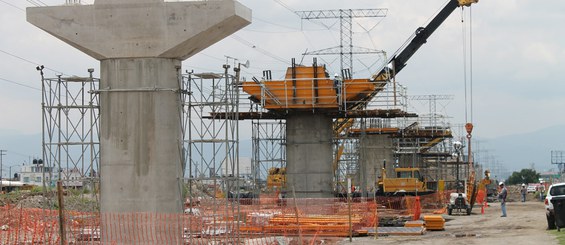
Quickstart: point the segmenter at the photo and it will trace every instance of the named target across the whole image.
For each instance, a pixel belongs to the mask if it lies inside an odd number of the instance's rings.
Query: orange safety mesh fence
[[[237,202],[233,200],[223,199],[213,199],[203,200],[197,205],[187,207],[184,213],[172,214],[146,213],[101,213],[65,211],[65,239],[66,243],[85,244],[239,244],[284,244],[302,242],[306,244],[318,244],[323,240],[327,243],[331,239],[338,240],[349,235],[349,221],[351,212],[352,235],[357,236],[366,234],[367,227],[374,227],[376,223],[383,224],[380,220],[388,217],[409,216],[414,214],[415,196],[397,197],[353,198],[349,204],[345,198],[302,198],[294,199],[262,198]],[[0,244],[60,244],[61,240],[58,212],[54,210],[34,209],[6,206],[0,208]],[[432,194],[420,197],[421,214],[428,214],[445,206],[449,192]]]

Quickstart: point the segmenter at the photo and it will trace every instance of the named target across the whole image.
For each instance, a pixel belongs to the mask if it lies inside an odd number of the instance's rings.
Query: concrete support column
[[[142,221],[133,217],[141,212],[147,212],[157,215],[182,213],[181,193],[181,125],[178,75],[181,61],[195,54],[251,23],[251,10],[235,1],[187,1],[173,2],[161,0],[95,0],[93,5],[82,5],[27,8],[27,19],[31,23],[96,59],[101,61],[100,128],[100,154],[102,230],[102,243],[109,244],[182,244],[182,231],[180,223],[173,219]],[[126,216],[112,216],[112,221],[108,215],[117,213]]]
[[[321,114],[301,113],[297,113],[289,116],[286,121],[286,134],[287,144],[286,148],[287,160],[286,174],[287,182],[286,186],[289,193],[286,195],[291,198],[293,186],[297,197],[306,198],[322,198],[333,197],[333,188],[332,184],[333,176],[332,161],[333,161],[332,138],[333,133],[332,128],[332,118]]]
[[[392,140],[389,135],[382,134],[378,135],[366,135],[360,138],[360,157],[359,161],[360,165],[359,170],[359,184],[364,195],[370,195],[376,191],[376,185],[379,176],[382,176],[382,170],[384,161],[386,161],[386,171],[389,176],[393,173],[394,157],[393,153]]]
[[[175,59],[161,58],[139,58],[135,59],[109,59],[101,61],[100,112],[100,156],[102,164],[100,172],[101,180],[101,208],[103,223],[117,223],[108,221],[109,214],[133,214],[137,213],[164,214],[179,214],[182,209],[182,197],[181,136],[181,104],[179,94],[179,75],[180,61]],[[164,226],[154,221],[144,221],[136,220],[134,224],[127,225],[128,219],[119,220],[126,228],[122,230],[121,241],[142,244],[138,232],[140,226],[154,234],[179,234],[179,238],[169,235],[167,239],[181,241],[181,223],[176,215],[166,222],[171,226]],[[102,226],[103,242],[112,242],[111,233],[103,230],[107,227]],[[171,229],[167,231],[159,229]]]

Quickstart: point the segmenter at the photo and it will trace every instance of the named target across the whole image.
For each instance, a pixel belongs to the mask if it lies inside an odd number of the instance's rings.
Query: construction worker
[[[338,105],[341,106],[341,96],[342,80],[339,74],[335,73],[334,76],[334,88],[336,92],[337,100]]]
[[[520,194],[521,192],[522,202],[523,202],[527,201],[526,200],[527,189],[525,184],[522,184],[521,187]]]
[[[506,210],[506,206],[507,190],[503,182],[501,182],[499,183],[500,191],[498,197],[501,203],[502,216],[500,217],[506,217],[507,215]]]

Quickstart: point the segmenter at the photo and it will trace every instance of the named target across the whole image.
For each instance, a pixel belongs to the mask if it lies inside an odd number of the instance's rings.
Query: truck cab
[[[413,195],[411,194],[430,192],[426,187],[426,183],[424,178],[421,174],[419,168],[395,168],[395,178],[388,178],[383,168],[382,175],[378,183],[379,189],[377,194],[391,195],[406,194]]]

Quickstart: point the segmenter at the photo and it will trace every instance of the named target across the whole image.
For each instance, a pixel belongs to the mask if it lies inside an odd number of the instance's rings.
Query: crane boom
[[[420,47],[427,42],[427,40],[437,29],[451,14],[459,5],[458,0],[450,0],[447,4],[429,23],[426,27],[421,27],[417,29],[413,38],[406,47],[399,52],[392,56],[389,62],[393,67],[395,73],[399,72],[406,66],[406,62],[415,54]],[[384,72],[385,71],[380,71],[379,75]]]
[[[389,60],[388,64],[392,66],[394,73],[397,73],[403,69],[406,65],[406,63],[417,51],[437,29],[451,14],[457,7],[469,6],[473,3],[477,3],[479,0],[450,0],[442,10],[429,22],[427,26],[418,28],[412,38],[405,47],[398,50]],[[388,67],[387,65],[380,72],[373,76],[374,79],[385,74]]]
[[[437,29],[451,14],[457,7],[469,6],[474,3],[478,3],[478,0],[450,0],[430,22],[424,27],[419,27],[416,31],[402,47],[393,55],[382,69],[371,77],[371,81],[378,81],[380,82],[385,81],[393,77],[405,67],[407,62],[427,40]],[[364,99],[358,103],[349,108],[355,108],[361,105],[365,105],[370,100],[381,90],[384,85],[382,86]]]

